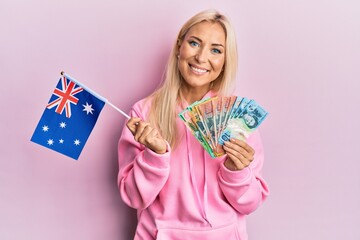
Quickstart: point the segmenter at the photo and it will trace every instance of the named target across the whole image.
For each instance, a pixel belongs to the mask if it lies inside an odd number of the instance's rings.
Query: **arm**
[[[139,136],[135,137],[132,132],[128,128],[124,126],[118,145],[118,157],[119,165],[118,184],[121,196],[124,202],[131,207],[138,209],[143,209],[149,206],[156,198],[166,182],[168,178],[170,169],[169,161],[170,159],[170,149],[168,144],[166,144],[166,152],[162,154],[159,154],[135,140],[136,137],[139,141]],[[141,117],[133,109],[130,114],[133,117]]]
[[[246,162],[242,168],[238,163],[238,170],[231,170],[231,167],[226,167],[228,159],[221,165],[218,173],[219,185],[230,204],[239,212],[243,214],[249,214],[257,209],[260,204],[264,201],[269,194],[269,191],[266,182],[262,179],[261,174],[264,158],[263,148],[260,136],[257,130],[248,138],[248,143],[254,151],[253,160]]]

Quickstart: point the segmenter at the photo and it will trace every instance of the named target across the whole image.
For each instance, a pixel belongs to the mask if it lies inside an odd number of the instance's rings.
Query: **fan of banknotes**
[[[184,122],[187,127],[205,149],[213,158],[221,156],[225,154],[222,145],[231,138],[246,140],[251,133],[261,124],[268,114],[263,108],[254,101],[245,97],[233,96],[228,97],[224,96],[220,97],[208,98],[195,102],[179,113],[179,116]]]

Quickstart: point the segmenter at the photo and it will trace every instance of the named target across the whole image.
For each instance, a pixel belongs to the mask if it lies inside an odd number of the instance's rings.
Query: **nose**
[[[202,63],[206,62],[208,58],[206,51],[202,48],[200,48],[197,53],[196,52],[195,59],[198,61],[196,62]]]

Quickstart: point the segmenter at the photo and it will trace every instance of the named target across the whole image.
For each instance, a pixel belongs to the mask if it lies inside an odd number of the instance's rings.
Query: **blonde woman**
[[[186,239],[228,240],[247,239],[245,216],[256,210],[268,195],[268,188],[260,173],[264,159],[261,138],[256,130],[246,142],[232,138],[224,147],[226,155],[214,159],[210,157],[193,135],[189,132],[184,124],[176,115],[190,104],[203,98],[229,94],[234,82],[237,68],[237,52],[235,35],[231,25],[225,16],[214,10],[207,10],[197,14],[187,21],[180,31],[169,58],[163,83],[152,95],[134,104],[130,112],[131,118],[124,128],[118,144],[119,168],[118,184],[123,201],[131,207],[137,209],[138,223],[134,239],[165,239],[169,240]]]

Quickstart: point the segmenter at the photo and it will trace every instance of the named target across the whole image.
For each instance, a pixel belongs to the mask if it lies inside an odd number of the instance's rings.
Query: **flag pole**
[[[128,119],[132,118],[131,117],[121,110],[111,103],[112,102],[107,101],[106,103],[110,105],[112,107],[119,112]]]
[[[105,98],[100,95],[89,88],[87,87],[83,84],[71,77],[63,71],[61,71],[61,75],[64,76],[70,80],[74,82],[95,96],[109,105],[124,116],[128,119],[132,118],[131,117],[121,110],[114,105]]]

